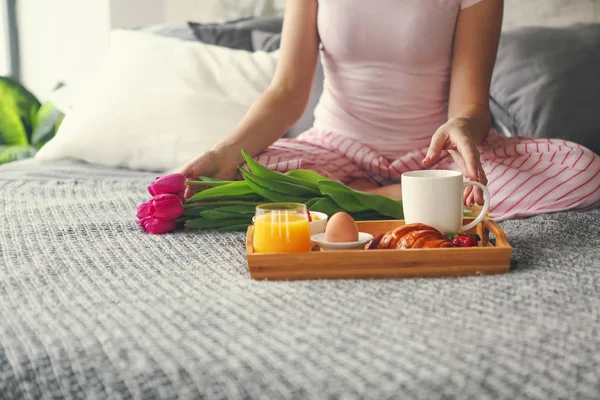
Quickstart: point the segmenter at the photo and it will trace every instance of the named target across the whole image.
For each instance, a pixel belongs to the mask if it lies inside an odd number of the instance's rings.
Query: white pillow
[[[241,120],[253,102],[268,86],[275,70],[277,53],[250,52],[156,36],[150,33],[121,30],[111,32],[111,43],[98,72],[87,83],[85,90],[80,91],[55,137],[37,153],[36,158],[45,161],[64,159],[75,159],[107,166],[159,171],[177,168],[202,152],[211,148]]]

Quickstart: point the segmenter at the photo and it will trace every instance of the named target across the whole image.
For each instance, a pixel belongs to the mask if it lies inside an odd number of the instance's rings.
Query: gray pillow
[[[222,23],[217,23],[205,24],[194,22],[187,22],[190,28],[198,40],[204,43],[222,46],[235,49],[241,49],[249,51],[254,50],[252,43],[252,30],[259,30],[271,33],[281,33],[283,22],[283,17],[279,16],[273,17],[266,17],[248,18]]]
[[[600,154],[600,23],[590,25],[579,25],[563,28],[523,28],[503,33],[500,42],[498,56],[492,80],[490,103],[494,120],[512,134],[545,138],[558,138],[572,141],[587,147]]]
[[[261,30],[253,30],[251,34],[252,47],[256,51],[261,51],[272,52],[278,50],[280,46],[282,34],[280,33],[273,33]]]
[[[296,137],[312,127],[314,123],[314,110],[318,103],[323,92],[324,76],[322,64],[319,57],[317,65],[310,96],[308,104],[301,118],[288,132],[284,137]],[[280,48],[281,36],[280,32],[276,34],[254,29],[252,32],[252,40],[253,48],[257,51],[274,51]]]

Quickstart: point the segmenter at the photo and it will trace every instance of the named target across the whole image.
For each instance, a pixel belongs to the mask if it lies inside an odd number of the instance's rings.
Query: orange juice
[[[257,216],[254,223],[253,245],[255,253],[281,253],[310,252],[312,245],[308,217],[298,213],[269,213]]]

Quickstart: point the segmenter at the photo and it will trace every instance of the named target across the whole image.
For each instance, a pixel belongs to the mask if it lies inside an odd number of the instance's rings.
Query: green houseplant
[[[65,116],[49,102],[43,104],[30,92],[24,86],[14,79],[0,76],[0,164],[6,163],[31,157],[54,136]]]

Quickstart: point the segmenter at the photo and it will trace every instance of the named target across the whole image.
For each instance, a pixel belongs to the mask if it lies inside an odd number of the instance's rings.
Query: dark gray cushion
[[[296,137],[312,127],[314,123],[314,110],[318,103],[323,92],[324,76],[322,65],[319,57],[316,69],[315,75],[312,86],[310,98],[307,106],[301,118],[287,133],[285,137]],[[259,30],[252,31],[252,38],[253,48],[257,51],[274,51],[280,48],[281,33],[271,33]]]
[[[137,30],[154,34],[161,36],[179,39],[189,41],[197,41],[196,37],[190,27],[186,24],[157,24],[155,25],[143,26],[133,30]]]
[[[252,46],[255,51],[261,51],[272,52],[277,50],[280,48],[282,33],[273,33],[261,30],[253,30],[251,36]]]
[[[522,28],[503,33],[500,42],[498,56],[492,81],[490,103],[494,120],[505,127],[512,134],[545,138],[559,138],[576,142],[600,154],[600,24],[593,24],[559,28]]]
[[[252,30],[259,30],[272,33],[280,33],[282,29],[283,19],[281,16],[248,18],[222,23],[217,23],[205,24],[194,22],[188,22],[189,26],[198,40],[204,43],[222,46],[235,49],[241,49],[249,51],[254,50],[252,43]]]

